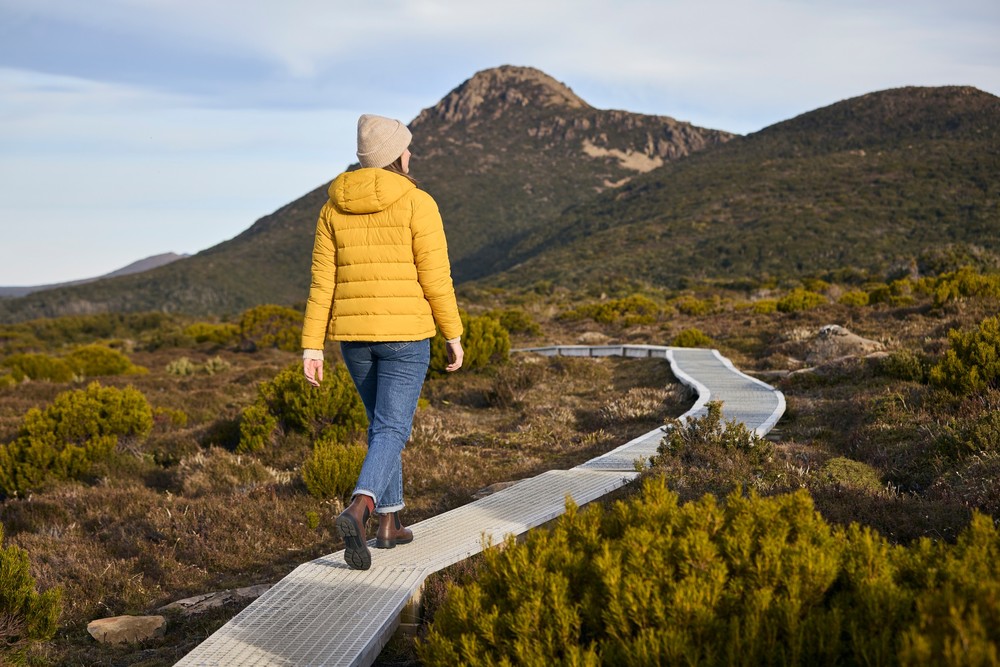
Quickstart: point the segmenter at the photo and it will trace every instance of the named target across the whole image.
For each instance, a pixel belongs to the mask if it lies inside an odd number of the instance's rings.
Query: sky
[[[506,64],[537,67],[569,86],[592,106],[671,116],[701,126],[744,134],[850,97],[898,86],[970,85],[1000,96],[1000,3],[995,0],[697,0],[367,0],[0,0],[0,286],[39,285],[103,275],[142,258],[166,252],[195,253],[239,234],[258,219],[328,181],[355,160],[356,120],[361,113],[376,113],[409,122],[479,70]]]

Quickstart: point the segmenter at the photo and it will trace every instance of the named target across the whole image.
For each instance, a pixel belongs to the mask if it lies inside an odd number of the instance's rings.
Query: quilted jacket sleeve
[[[332,308],[337,269],[336,258],[336,246],[333,236],[332,226],[327,215],[329,204],[328,202],[320,214],[316,229],[311,270],[311,284],[305,312],[302,334],[302,348],[323,350],[325,344]]]
[[[447,247],[443,224],[437,205],[429,195],[418,190],[415,197],[411,228],[413,239],[413,253],[418,275],[418,280],[425,297],[429,303],[435,321],[446,339],[452,339],[461,336],[463,329],[459,314],[451,276]]]

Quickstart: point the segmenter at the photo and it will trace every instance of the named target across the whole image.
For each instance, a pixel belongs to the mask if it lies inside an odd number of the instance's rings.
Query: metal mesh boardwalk
[[[598,499],[636,478],[635,461],[654,455],[664,431],[658,428],[612,451],[569,470],[554,470],[519,482],[495,494],[410,526],[417,538],[412,544],[374,552],[370,571],[349,570],[340,551],[299,566],[180,661],[177,666],[290,666],[301,667],[371,665],[398,625],[401,611],[428,575],[481,551],[485,544],[501,542],[508,534],[519,535],[564,513],[567,495],[579,506]],[[715,350],[639,345],[613,346],[558,346],[520,350],[546,355],[656,357],[668,359],[676,377],[699,394],[696,403],[683,417],[703,415],[708,400],[723,400],[724,418],[739,420],[762,435],[771,429],[785,409],[783,394],[738,370]]]

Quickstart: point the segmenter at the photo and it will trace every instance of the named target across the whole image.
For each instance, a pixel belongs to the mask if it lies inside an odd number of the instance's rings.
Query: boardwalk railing
[[[485,543],[498,543],[508,535],[520,535],[564,513],[567,496],[578,505],[589,503],[623,486],[636,477],[636,460],[649,461],[662,438],[664,429],[658,428],[616,449],[569,470],[554,470],[519,482],[487,497],[410,526],[417,537],[412,544],[375,552],[370,571],[349,570],[340,551],[299,566],[176,664],[181,667],[264,666],[324,667],[372,664],[399,624],[400,613],[428,575],[481,551]],[[702,416],[709,400],[723,400],[723,418],[737,420],[764,436],[774,425],[786,408],[781,392],[739,371],[716,351],[646,345],[558,346],[518,350],[546,355],[652,357],[667,358],[676,377],[699,395],[693,407],[680,418]]]

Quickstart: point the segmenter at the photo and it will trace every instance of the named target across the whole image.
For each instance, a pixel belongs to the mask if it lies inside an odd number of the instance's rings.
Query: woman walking
[[[379,515],[376,548],[390,548],[413,541],[412,532],[401,524],[397,513],[404,507],[401,453],[411,432],[413,418],[430,357],[430,339],[438,326],[447,341],[448,372],[460,369],[464,357],[460,337],[463,332],[452,282],[443,223],[432,196],[417,188],[409,173],[411,132],[398,120],[367,114],[358,119],[358,156],[362,169],[340,174],[328,188],[329,199],[319,215],[312,258],[311,285],[303,324],[304,374],[315,387],[323,380],[323,348],[327,338],[340,342],[342,355],[366,409],[369,422],[368,449],[350,504],[336,520],[336,526],[345,543],[345,560],[352,569],[369,569],[372,559],[366,543],[366,523],[373,512]]]

